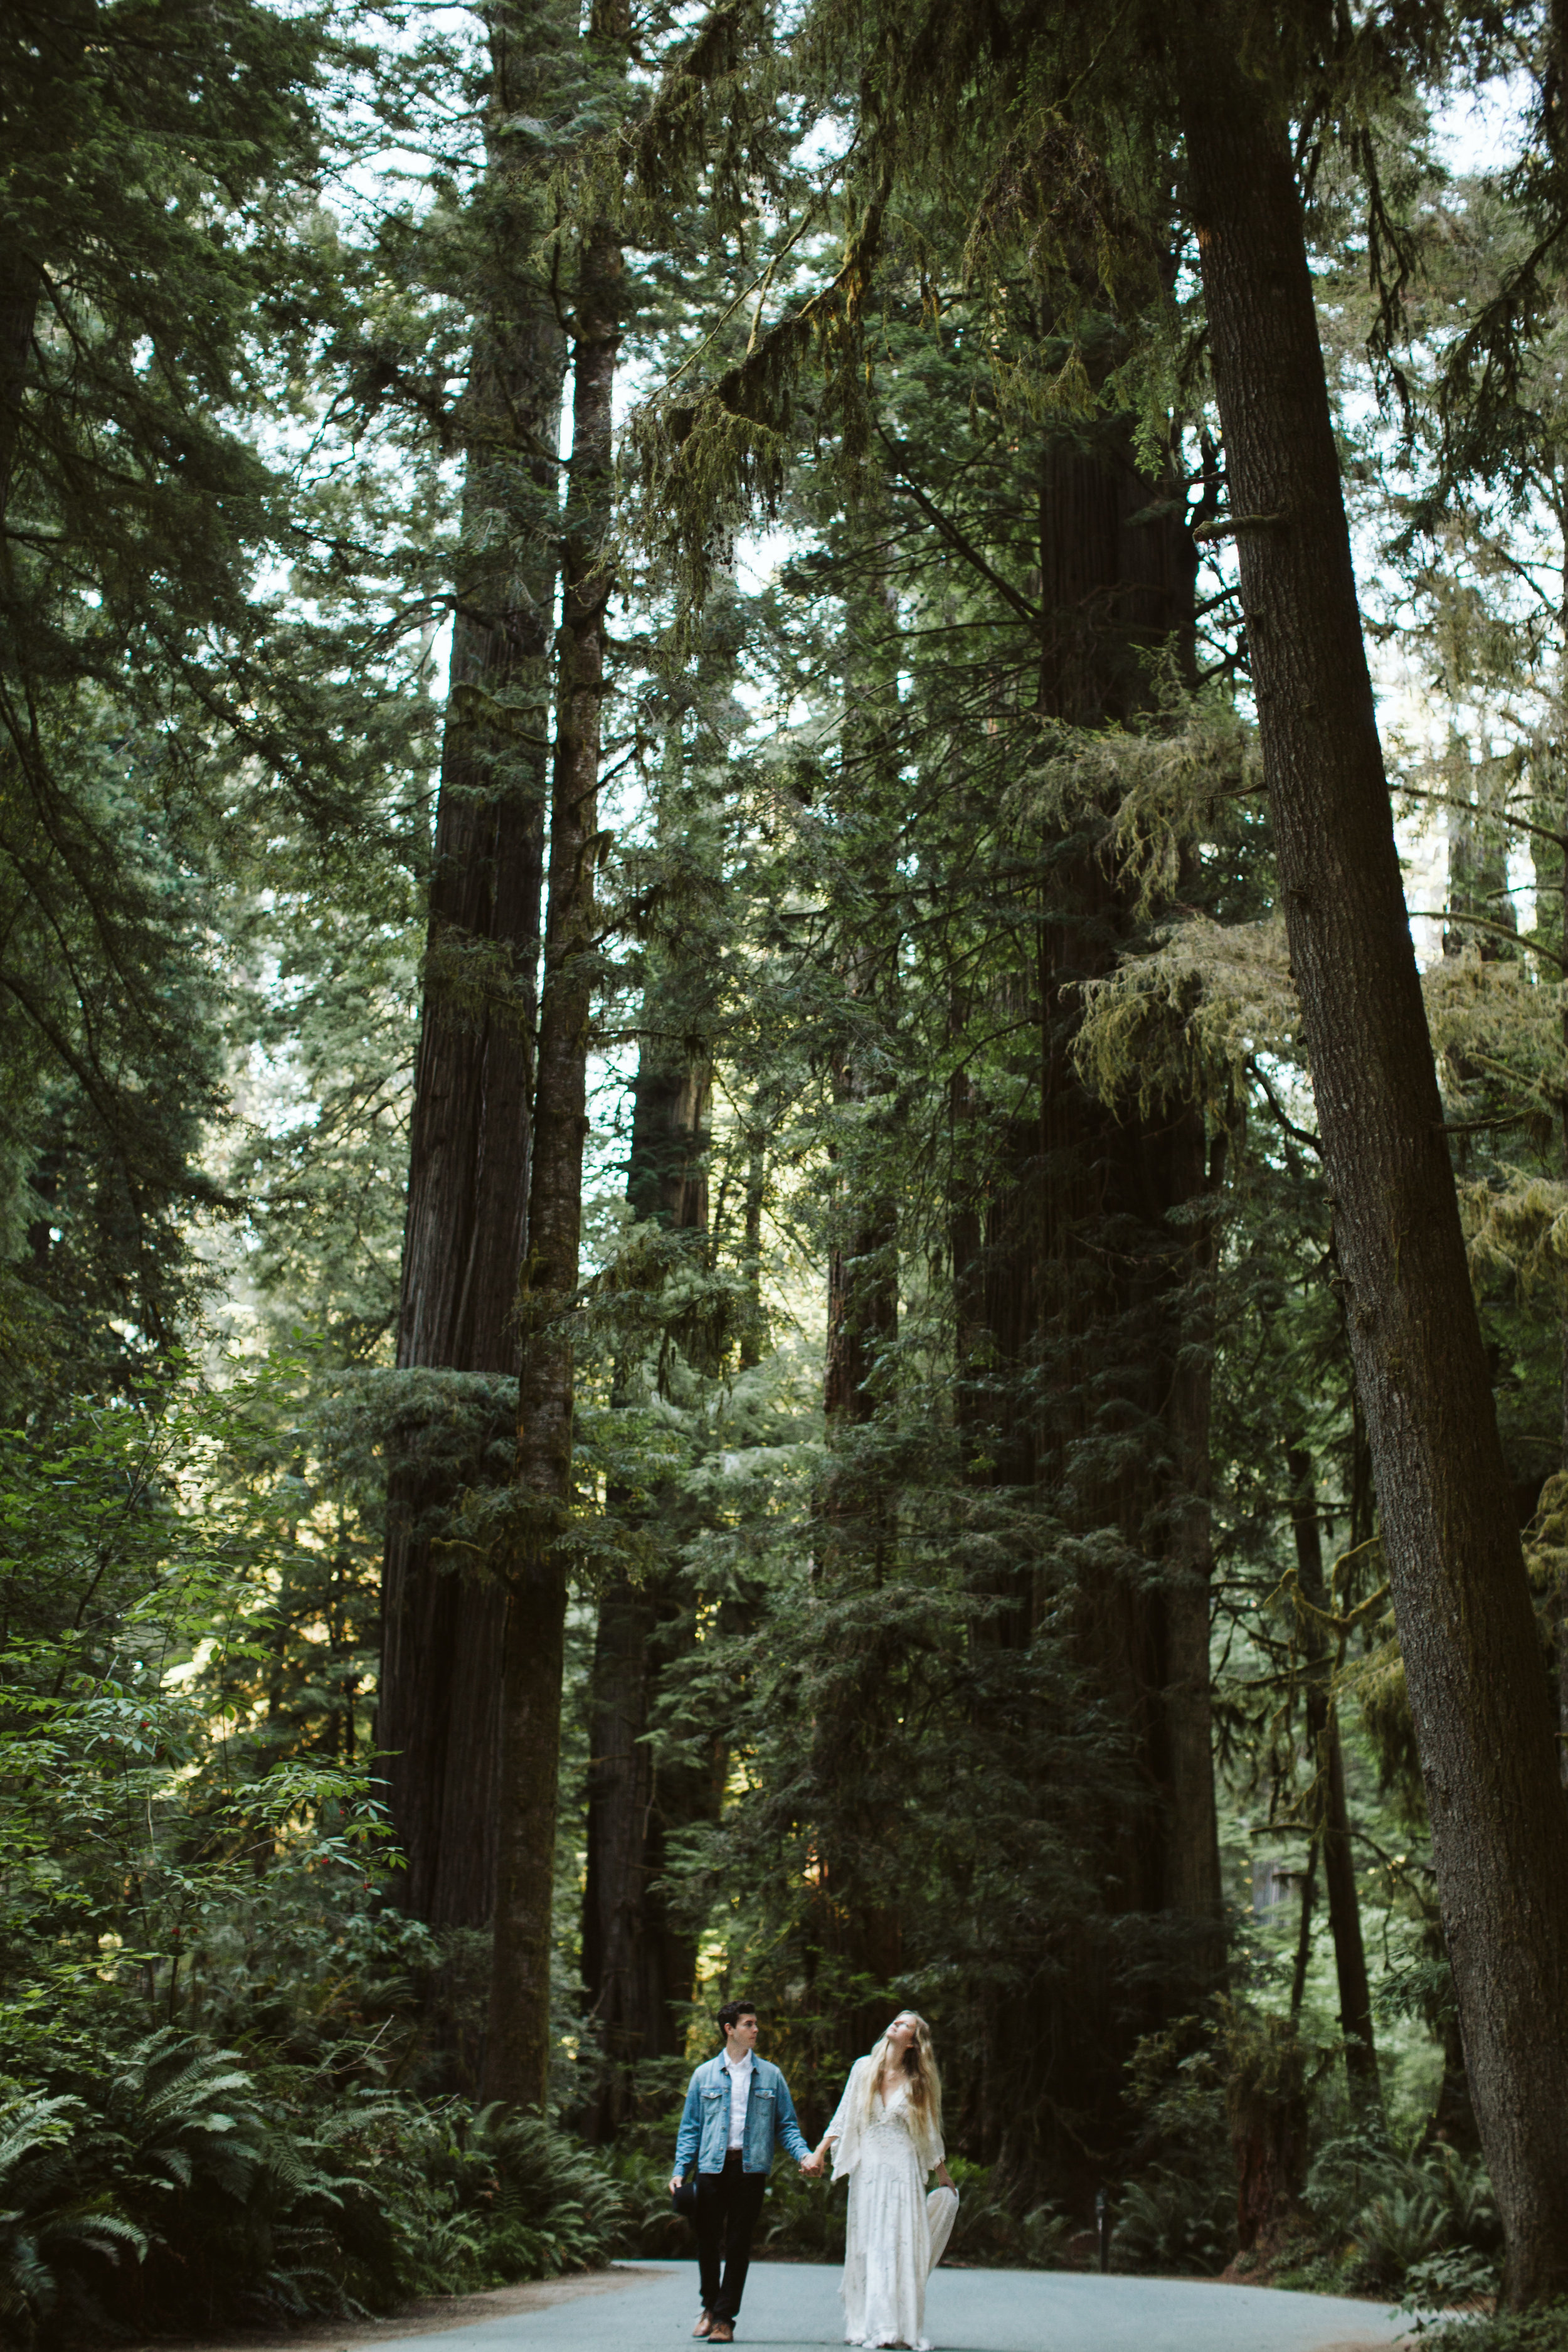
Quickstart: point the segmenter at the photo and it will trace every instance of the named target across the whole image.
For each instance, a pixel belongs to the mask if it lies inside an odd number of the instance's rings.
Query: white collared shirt
[[[732,2062],[727,2053],[721,2053],[721,2063],[729,2072],[731,2096],[728,2146],[731,2150],[742,2148],[745,2122],[753,2072],[753,2055],[749,2050],[742,2061]]]

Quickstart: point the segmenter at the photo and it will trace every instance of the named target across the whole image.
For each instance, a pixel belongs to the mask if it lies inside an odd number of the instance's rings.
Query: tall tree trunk
[[[755,1124],[749,1133],[743,1208],[744,1259],[746,1309],[739,1336],[738,1357],[741,1370],[753,1369],[762,1362],[767,1341],[767,1316],[763,1295],[763,1225],[767,1190],[766,1135],[763,1127]]]
[[[659,1626],[654,1595],[619,1576],[602,1595],[597,1616],[591,1710],[587,1807],[587,1861],[583,1906],[583,1970],[588,2013],[599,2041],[605,2074],[585,2116],[585,2137],[606,2143],[634,2111],[631,2069],[642,2058],[661,2053],[658,2031],[668,2007],[659,1939],[649,1932],[649,1873],[661,1863],[653,1751],[646,1740],[652,1650]]]
[[[518,1518],[506,1559],[498,1814],[498,1881],[483,2095],[542,2112],[549,2094],[552,1916],[567,1574],[564,1540],[572,1491],[575,1293],[578,1282],[588,1046],[594,968],[597,804],[607,610],[613,583],[607,549],[612,452],[612,401],[619,330],[622,253],[608,227],[595,227],[581,248],[574,331],[573,452],[568,474],[556,736],[552,788],[549,889],[527,1249],[521,1295],[521,1368],[516,1472]]]
[[[657,1746],[649,1737],[670,1666],[689,1655],[699,1637],[695,1597],[683,1570],[667,1565],[634,1583],[617,1575],[600,1601],[593,1689],[583,1943],[584,1984],[605,2068],[584,2122],[589,2136],[608,2140],[635,2110],[637,2064],[681,2051],[695,1983],[697,1943],[678,1918],[662,1885],[673,1838],[720,1813],[729,1752],[721,1733]],[[664,751],[657,801],[656,852],[671,884],[666,908],[647,942],[626,1195],[636,1222],[662,1228],[679,1280],[668,1294],[685,1302],[662,1326],[658,1363],[617,1369],[615,1401],[628,1403],[634,1375],[649,1370],[662,1384],[675,1354],[699,1377],[717,1373],[729,1342],[718,1286],[692,1279],[710,1265],[708,1178],[711,1070],[703,1042],[711,1026],[718,955],[711,919],[723,903],[721,807],[715,785],[736,730],[734,690],[740,641],[732,583],[723,576],[710,583],[694,668],[669,681],[663,702]],[[685,1532],[677,1485],[658,1479],[640,1502],[625,1493],[611,1497],[624,1523],[640,1521],[652,1556],[669,1561]]]
[[[1312,1918],[1320,1840],[1315,1832],[1310,1838],[1307,1864],[1301,1876],[1297,1948],[1293,1964],[1289,2012],[1292,2028],[1298,2024],[1302,2008],[1311,1947]]]
[[[1357,1379],[1376,1474],[1383,1534],[1429,1806],[1435,1864],[1477,2115],[1507,2239],[1505,2299],[1514,2306],[1568,2286],[1568,2047],[1560,2027],[1568,1996],[1568,1823],[1552,1748],[1540,1649],[1468,1270],[1405,902],[1359,609],[1283,99],[1240,62],[1255,53],[1258,24],[1252,9],[1215,5],[1181,10],[1173,42],[1255,690],[1291,961],[1304,1011]]]
[[[1302,1617],[1303,1642],[1308,1662],[1305,1693],[1308,1745],[1314,1775],[1311,1842],[1314,1854],[1321,1844],[1335,1955],[1342,2030],[1346,2037],[1346,2066],[1352,2102],[1382,2105],[1369,1981],[1355,1879],[1342,1752],[1331,1685],[1333,1670],[1327,1622],[1331,1601],[1323,1570],[1321,1536],[1311,1457],[1300,1445],[1288,1443],[1285,1453],[1290,1482],[1289,1507],[1301,1595],[1306,1606]]]
[[[660,1675],[671,1654],[692,1637],[691,1611],[676,1577],[666,1574],[637,1584],[620,1575],[611,1582],[599,1605],[590,1717],[586,1871],[583,1911],[583,1965],[587,2004],[607,2064],[605,2078],[584,2117],[588,2137],[607,2142],[634,2112],[636,2064],[683,2048],[682,2006],[692,1998],[697,1948],[656,1888],[665,1868],[670,1832],[716,1815],[722,1787],[722,1758],[708,1771],[657,1761],[647,1736]],[[638,1220],[656,1219],[670,1230],[700,1235],[707,1226],[707,1073],[672,1056],[662,1037],[657,982],[645,996],[645,1032],[634,1096],[626,1198]]]
[[[837,1990],[844,2057],[856,2055],[887,2021],[885,1988],[901,1968],[900,1883],[905,1864],[901,1794],[890,1724],[905,1637],[869,1600],[893,1572],[896,1530],[891,1502],[874,1459],[875,1426],[889,1392],[889,1355],[898,1333],[898,1226],[893,1204],[852,1173],[837,1208],[839,1230],[829,1253],[824,1407],[829,1461],[816,1504],[816,1578],[825,1605],[837,1614],[829,1685],[820,1688],[813,1729],[819,1938],[847,1980]],[[840,1100],[864,1106],[867,1092],[858,1073],[846,1064],[837,1074]]]
[[[1203,1114],[1182,1101],[1120,1116],[1090,1095],[1072,1060],[1084,980],[1102,976],[1133,932],[1132,908],[1101,856],[1100,813],[1085,809],[1053,845],[1037,923],[1037,971],[1016,981],[1013,1017],[1032,1011],[1041,1039],[1038,1118],[1011,1122],[984,1206],[959,1204],[952,1229],[961,1369],[958,1401],[999,1486],[1037,1491],[1074,1536],[1119,1538],[1124,1560],[1077,1575],[1073,1644],[1089,1686],[1131,1744],[1130,1802],[1095,1832],[1108,1916],[1141,1916],[1181,1948],[1168,1975],[1169,2011],[1190,2010],[1224,1970],[1224,1930],[1210,1727],[1209,1348],[1215,1226],[1189,1212],[1220,1189],[1223,1143],[1209,1164]],[[1178,519],[1147,519],[1159,496],[1137,473],[1123,436],[1111,429],[1095,446],[1047,444],[1040,482],[1041,635],[1037,706],[1045,716],[1079,727],[1134,723],[1147,698],[1147,653],[1191,642],[1195,550]],[[992,2071],[1005,2088],[1000,2158],[1017,2177],[1082,2175],[1085,2141],[1107,2167],[1125,2128],[1123,2065],[1134,2039],[1165,2012],[1117,1984],[1102,1919],[1063,1921],[1053,1957],[1058,1990],[1035,2001],[1023,2040],[1004,2011]],[[1047,1598],[1020,1574],[991,1618],[984,1638],[1026,1651]],[[1147,1429],[1137,1468],[1095,1468],[1097,1433],[1109,1417]],[[1020,2047],[1028,2048],[1029,2095],[1005,2095]],[[961,1079],[954,1112],[971,1133],[979,1109]]]
[[[852,2059],[887,2023],[887,1986],[901,1966],[900,1890],[907,1862],[896,1727],[905,1637],[875,1597],[895,1573],[895,1507],[877,1457],[890,1391],[899,1314],[898,1210],[879,1160],[886,1147],[887,1090],[855,1033],[883,1012],[863,939],[855,934],[860,895],[872,901],[888,882],[885,825],[899,805],[900,765],[898,612],[875,550],[868,551],[868,575],[846,596],[844,708],[838,795],[849,869],[848,914],[837,955],[847,1013],[831,1076],[840,1123],[833,1147],[823,1402],[828,1460],[815,1499],[814,1580],[825,1617],[811,1731],[816,1880],[813,1940],[837,1971],[825,1994],[839,2011],[840,2055]]]
[[[432,876],[426,994],[416,1075],[397,1364],[508,1374],[518,1362],[513,1310],[525,1223],[542,838],[542,807],[521,778],[504,794],[495,791],[493,718],[517,687],[537,698],[545,626],[535,600],[519,607],[511,583],[511,606],[484,615],[470,602],[455,625],[452,680]],[[499,1594],[433,1563],[426,1515],[449,1496],[417,1460],[417,1426],[405,1462],[393,1472],[384,1580],[384,1626],[378,1738],[390,1754],[394,1823],[407,1863],[406,1900],[416,1915],[437,1927],[482,1925],[493,1901],[493,1781]],[[495,950],[496,977],[479,1007],[452,994],[457,967],[482,943]]]
[[[1164,1721],[1169,1837],[1163,1892],[1167,1911],[1181,1926],[1185,1949],[1178,1969],[1186,1988],[1211,1990],[1225,1979],[1226,1947],[1214,1765],[1211,1658],[1212,1588],[1214,1572],[1211,1449],[1215,1278],[1219,1244],[1219,1207],[1230,1139],[1222,1126],[1205,1146],[1202,1113],[1189,1104],[1183,1123],[1188,1134],[1187,1174],[1199,1189],[1183,1205],[1206,1204],[1206,1213],[1186,1227],[1179,1282],[1183,1296],[1174,1368],[1163,1417],[1172,1446],[1177,1492],[1168,1507],[1163,1586],[1164,1641],[1161,1699]]]
[[[547,652],[554,589],[556,462],[565,343],[533,257],[537,207],[503,123],[531,98],[541,62],[515,8],[491,18],[491,131],[487,186],[479,202],[492,252],[491,311],[478,329],[464,411],[467,474],[447,709],[430,889],[423,1017],[415,1080],[397,1366],[511,1375],[519,1361],[514,1314],[526,1220],[541,905],[549,692]],[[387,1754],[393,1822],[406,1864],[404,1895],[410,1911],[437,1928],[483,1928],[493,1911],[501,1594],[441,1562],[431,1538],[476,1463],[440,1474],[422,1461],[424,1424],[412,1412],[389,1482],[377,1740]],[[479,2061],[470,2032],[447,2021],[438,2028],[459,2079],[471,2086]]]
[[[654,1219],[673,1232],[705,1233],[708,1221],[707,1142],[710,1081],[708,1068],[644,1040],[633,1091],[633,1132],[628,1164],[626,1199],[637,1220]],[[658,1018],[655,1003],[644,1017]]]
[[[584,1901],[584,1972],[590,2010],[607,2063],[605,2079],[586,2111],[583,2126],[588,2138],[607,2142],[635,2112],[635,2067],[641,2062],[680,2053],[685,2045],[685,2008],[694,1991],[698,1946],[656,1886],[668,1863],[670,1832],[719,1817],[727,1753],[718,1739],[694,1764],[658,1760],[647,1738],[661,1674],[695,1636],[690,1604],[670,1580],[638,1588],[618,1579],[601,1600],[595,1644],[588,1808],[588,1863]]]

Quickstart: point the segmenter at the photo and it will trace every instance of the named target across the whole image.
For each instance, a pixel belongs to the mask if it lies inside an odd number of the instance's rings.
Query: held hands
[[[824,2170],[824,2151],[818,2148],[799,2160],[799,2167],[802,2176],[807,2178],[820,2177]]]

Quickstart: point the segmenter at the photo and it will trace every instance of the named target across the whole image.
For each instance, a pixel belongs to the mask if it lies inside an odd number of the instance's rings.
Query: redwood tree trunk
[[[1321,1537],[1311,1458],[1301,1447],[1288,1444],[1286,1455],[1290,1480],[1290,1511],[1300,1591],[1306,1605],[1302,1634],[1308,1661],[1305,1697],[1308,1741],[1314,1778],[1312,1843],[1322,1853],[1350,2089],[1353,2100],[1381,2103],[1369,1979],[1356,1886],[1342,1744],[1332,1696],[1329,1633],[1326,1620],[1331,1600],[1323,1570]],[[1303,1888],[1304,1915],[1310,1897]]]
[[[397,1364],[509,1374],[518,1363],[513,1312],[525,1225],[542,846],[542,777],[525,772],[497,792],[495,711],[526,696],[537,705],[548,585],[470,578],[454,633],[452,676],[431,886],[426,992],[415,1085]],[[378,1741],[389,1752],[394,1824],[407,1864],[406,1903],[436,1927],[482,1926],[493,1902],[494,1771],[500,1594],[435,1562],[428,1517],[451,1497],[451,1484],[420,1465],[416,1421],[390,1482]],[[479,1005],[452,995],[454,972],[483,945],[496,976]]]
[[[1092,1097],[1072,1060],[1084,980],[1103,976],[1135,933],[1132,908],[1101,855],[1101,812],[1087,808],[1047,845],[1033,974],[1019,974],[997,1016],[1039,1023],[1038,1114],[1007,1123],[984,1202],[960,1202],[952,1228],[960,1363],[959,1409],[998,1487],[1037,1492],[1079,1556],[1070,1599],[1073,1645],[1089,1693],[1128,1743],[1127,1801],[1077,1832],[1091,1848],[1104,1910],[1051,1923],[1050,1973],[1038,1996],[998,2012],[985,2077],[998,2085],[995,2151],[1015,2178],[1065,2180],[1112,2168],[1126,2126],[1124,2063],[1138,2035],[1197,2005],[1224,1970],[1224,1934],[1210,1724],[1209,1353],[1214,1226],[1189,1213],[1220,1187],[1223,1150],[1210,1160],[1202,1111],[1181,1101],[1120,1113]],[[1042,619],[1037,702],[1043,714],[1074,726],[1135,725],[1148,698],[1146,655],[1191,639],[1195,551],[1184,528],[1133,465],[1124,435],[1112,428],[1044,451],[1038,503]],[[1055,1593],[1019,1571],[978,1637],[1025,1654]],[[1137,1916],[1168,1948],[1162,1993],[1130,1989],[1117,1963]],[[1108,1430],[1140,1433],[1110,1473],[1096,1454]],[[960,1080],[954,1111],[971,1136],[983,1107]]]
[[[536,209],[504,128],[493,130],[481,213],[489,232],[492,312],[479,327],[463,415],[468,453],[464,520],[429,904],[424,1004],[415,1081],[397,1365],[509,1375],[517,1369],[515,1301],[526,1220],[541,902],[549,691],[547,646],[553,594],[557,442],[565,344],[533,257]],[[432,1467],[428,1423],[405,1411],[390,1475],[377,1739],[388,1760],[393,1823],[406,1863],[406,1907],[437,1929],[483,1928],[494,1906],[500,1592],[443,1564],[431,1540],[459,1490],[483,1474],[476,1458]],[[491,23],[491,114],[500,120],[531,99],[542,59],[507,9]],[[469,2033],[447,2022],[438,2029],[461,2080],[471,2084],[479,2060]]]
[[[696,1943],[676,1921],[657,1885],[666,1866],[669,1832],[717,1814],[723,1773],[656,1761],[648,1733],[661,1671],[672,1652],[694,1637],[691,1608],[673,1574],[636,1584],[618,1576],[600,1599],[590,1719],[586,1870],[583,1910],[583,1969],[588,2009],[601,2042],[607,2071],[585,2116],[587,2136],[606,2142],[633,2113],[637,2063],[679,2052],[683,2045],[682,2006],[690,2000],[695,1979]],[[703,1069],[675,1060],[662,1045],[658,985],[645,999],[645,1035],[636,1083],[626,1198],[638,1219],[657,1218],[671,1230],[700,1234],[707,1229],[707,1075]]]
[[[584,241],[574,335],[573,454],[568,477],[556,734],[552,787],[549,892],[527,1248],[520,1300],[521,1354],[516,1471],[517,1517],[504,1573],[497,1891],[483,2095],[542,2112],[549,2090],[552,1916],[566,1591],[565,1532],[571,1497],[574,1390],[573,1330],[578,1276],[589,1028],[594,970],[597,803],[607,609],[613,582],[606,548],[621,268],[620,248],[604,228]]]
[[[685,2047],[685,2010],[695,1986],[697,1945],[657,1886],[668,1860],[670,1832],[719,1816],[728,1753],[716,1738],[693,1762],[657,1760],[647,1738],[662,1671],[695,1637],[690,1602],[668,1580],[639,1588],[619,1579],[601,1600],[595,1644],[587,1823],[588,1854],[583,1916],[583,1960],[589,2008],[607,2061],[605,2078],[584,2115],[586,2137],[606,2142],[635,2112],[635,2067],[643,2061],[677,2054]]]
[[[888,1356],[898,1334],[898,1227],[892,1203],[859,1191],[853,1175],[839,1208],[840,1230],[829,1254],[824,1406],[829,1463],[816,1499],[815,1572],[824,1605],[837,1617],[818,1667],[817,1704],[812,1731],[818,1874],[816,1937],[837,1963],[845,1981],[829,1996],[839,2005],[842,2055],[851,2059],[882,2031],[888,2013],[886,1988],[901,1965],[900,1883],[906,1838],[896,1731],[907,1632],[868,1601],[894,1571],[895,1523],[892,1505],[875,1458],[879,1409],[888,1400]],[[866,1090],[851,1069],[839,1071],[839,1097],[864,1104]]]
[[[1157,1559],[1163,1573],[1104,1574],[1079,1595],[1081,1652],[1136,1739],[1138,1772],[1161,1796],[1135,1828],[1120,1873],[1125,1908],[1181,1916],[1191,1944],[1187,1990],[1172,1992],[1178,2008],[1223,1969],[1224,1946],[1209,1696],[1211,1223],[1173,1221],[1218,1192],[1225,1157],[1221,1137],[1210,1167],[1204,1115],[1195,1104],[1172,1099],[1147,1113],[1111,1109],[1091,1097],[1071,1060],[1083,979],[1109,971],[1131,930],[1131,912],[1105,863],[1089,811],[1081,846],[1068,849],[1050,882],[1041,953],[1045,1062],[1042,1097],[1043,1292],[1036,1307],[1068,1349],[1053,1389],[1063,1418],[1047,1439],[1047,1475],[1071,1477],[1079,1523],[1121,1528],[1131,1555]],[[1057,448],[1042,474],[1040,542],[1047,628],[1040,668],[1040,708],[1074,726],[1135,725],[1149,693],[1143,657],[1156,645],[1190,659],[1196,551],[1179,515],[1138,520],[1159,499],[1118,433],[1098,448]],[[1145,1415],[1163,1443],[1163,1457],[1091,1493],[1068,1463],[1084,1437],[1080,1403],[1116,1352],[1128,1359],[1112,1375],[1127,1416]]]
[[[660,1860],[653,1751],[647,1739],[652,1650],[659,1627],[653,1594],[617,1577],[600,1600],[595,1649],[587,1805],[587,1862],[583,1906],[583,1972],[588,2009],[603,2054],[605,2074],[587,2113],[587,2137],[608,2142],[633,2109],[630,2071],[640,2059],[659,2053],[658,2030],[667,2007],[659,1940],[649,1933],[648,1877]]]
[[[1476,2111],[1508,2242],[1505,2294],[1515,2305],[1568,2286],[1568,2046],[1560,2026],[1568,2000],[1568,1820],[1556,1769],[1540,1650],[1468,1271],[1394,843],[1283,100],[1241,64],[1258,19],[1238,8],[1190,6],[1180,12],[1173,54],[1178,82],[1247,635],[1293,971],[1303,1006],[1355,1367],[1377,1480],[1383,1534],[1430,1811],[1435,1863]]]
[[[908,1670],[907,1629],[875,1597],[897,1574],[897,1510],[879,1454],[887,1442],[899,1318],[899,1215],[884,1166],[889,1114],[887,1083],[854,1031],[890,1013],[897,980],[878,973],[858,930],[860,893],[872,903],[889,880],[884,827],[900,804],[902,741],[898,673],[899,614],[873,541],[866,575],[845,594],[842,740],[837,798],[846,831],[847,905],[837,956],[847,1004],[863,1009],[847,1019],[834,1052],[832,1084],[841,1123],[833,1144],[823,1401],[827,1461],[815,1497],[813,1578],[822,1615],[811,1722],[812,1822],[816,1865],[811,1941],[834,1969],[813,1991],[837,2011],[840,2053],[847,2063],[867,2047],[887,2023],[889,1984],[902,1965],[901,1899],[909,1836],[900,1756],[901,1687]]]
[[[673,1231],[701,1233],[708,1222],[708,1190],[705,1162],[710,1085],[708,1070],[685,1059],[673,1060],[644,1042],[633,1090],[633,1129],[627,1176],[626,1200],[637,1219],[654,1218]]]
[[[698,1637],[696,1595],[675,1558],[687,1526],[678,1484],[656,1476],[649,1492],[610,1496],[623,1527],[638,1526],[650,1565],[639,1583],[617,1575],[600,1599],[592,1698],[583,1942],[584,1991],[605,2063],[584,2124],[590,2137],[608,2141],[636,2110],[638,2064],[682,2051],[696,1975],[697,1942],[678,1917],[663,1887],[673,1837],[720,1814],[728,1752],[721,1732],[650,1740],[670,1666],[691,1653]],[[628,1405],[638,1379],[664,1380],[668,1350],[700,1376],[717,1373],[730,1338],[700,1274],[708,1265],[710,1068],[704,1042],[711,1028],[717,954],[712,909],[721,902],[722,805],[713,779],[732,739],[738,628],[729,580],[710,584],[695,667],[668,683],[661,701],[665,747],[657,793],[657,849],[680,866],[685,886],[647,940],[626,1196],[635,1221],[671,1238],[648,1259],[673,1271],[657,1356],[618,1366],[613,1402]]]

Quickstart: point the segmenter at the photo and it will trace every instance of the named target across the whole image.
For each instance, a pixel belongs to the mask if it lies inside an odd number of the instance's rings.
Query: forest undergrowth
[[[357,1532],[345,1507],[374,1465],[359,1458],[363,1405],[318,1393],[301,1363],[281,1357],[211,1378],[187,1368],[131,1400],[55,1422],[47,1443],[13,1430],[0,1450],[0,1570],[7,1608],[4,1873],[0,1873],[0,2305],[8,2341],[42,2347],[334,2312],[390,2313],[408,2299],[595,2266],[618,2255],[687,2256],[692,2247],[667,2192],[683,2060],[674,2055],[641,2072],[635,2116],[601,2148],[580,2137],[581,1992],[563,1958],[557,1982],[558,2120],[517,2119],[439,2087],[434,2033],[462,1953],[399,1907],[390,1840],[360,1716],[368,1654],[353,1601]],[[1424,2115],[1352,2127],[1334,2042],[1307,2032],[1280,2063],[1310,2107],[1296,2205],[1274,2240],[1233,2273],[1324,2291],[1470,2305],[1495,2290],[1499,2231],[1480,2161],[1424,2138]],[[1268,2036],[1243,2004],[1140,2042],[1123,2092],[1132,2141],[1152,2154],[1110,2187],[1111,2266],[1159,2274],[1216,2275],[1233,2263],[1238,2231],[1235,2086]],[[963,2201],[949,2260],[1047,2269],[1096,2259],[1088,2214],[954,2151]],[[843,2255],[845,2196],[779,2168],[758,2235],[764,2258],[836,2262]],[[814,2129],[834,2097],[834,2019],[803,2015],[797,2002],[778,2021]],[[576,1870],[577,1814],[562,1818],[562,1871]],[[1248,1969],[1266,1984],[1268,1955],[1254,1936]]]

